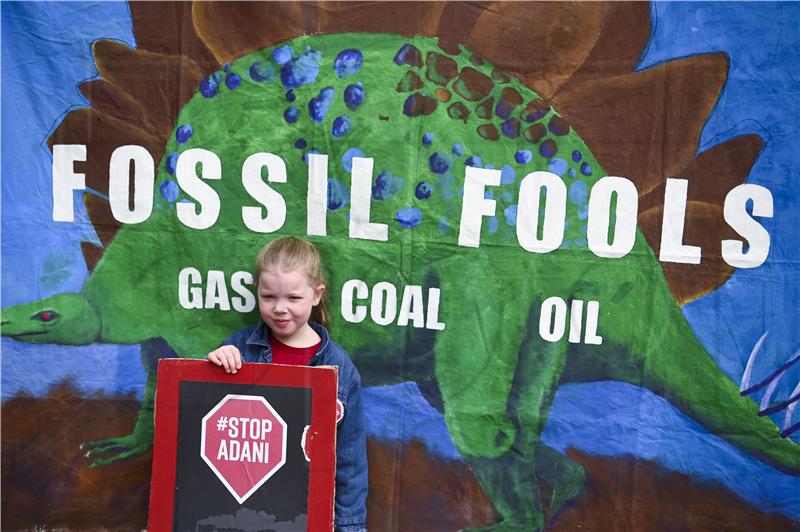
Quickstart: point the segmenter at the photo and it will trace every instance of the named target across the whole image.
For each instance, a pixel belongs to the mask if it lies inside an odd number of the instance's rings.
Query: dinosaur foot
[[[91,464],[91,467],[96,467],[108,465],[123,460],[136,456],[145,452],[150,448],[151,441],[143,440],[134,434],[130,434],[126,436],[114,437],[98,441],[82,443],[80,447],[86,458],[94,459]]]

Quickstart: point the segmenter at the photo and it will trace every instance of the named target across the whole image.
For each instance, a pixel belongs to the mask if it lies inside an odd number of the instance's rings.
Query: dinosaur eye
[[[61,316],[60,314],[52,310],[45,310],[33,315],[31,319],[37,320],[43,322],[49,322]]]

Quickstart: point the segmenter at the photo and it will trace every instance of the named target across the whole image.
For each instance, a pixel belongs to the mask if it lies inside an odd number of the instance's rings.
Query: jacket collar
[[[269,344],[269,327],[262,321],[259,326],[255,329],[246,342],[248,344],[253,345],[257,345],[266,349],[269,354],[271,354],[271,348]],[[313,320],[308,323],[314,331],[321,337],[322,343],[317,353],[322,353],[327,349],[330,342],[330,336],[326,328]]]

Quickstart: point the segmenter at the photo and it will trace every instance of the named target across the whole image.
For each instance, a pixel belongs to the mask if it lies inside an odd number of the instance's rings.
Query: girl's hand
[[[224,345],[208,354],[208,358],[210,362],[223,367],[227,373],[231,373],[235,374],[242,365],[241,354],[237,347],[232,345]]]

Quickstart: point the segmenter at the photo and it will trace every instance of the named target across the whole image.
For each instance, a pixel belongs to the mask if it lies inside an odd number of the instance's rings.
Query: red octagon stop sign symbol
[[[235,498],[241,504],[283,466],[286,460],[287,430],[286,423],[263,397],[230,394],[225,397],[203,417],[201,433],[201,456]]]

